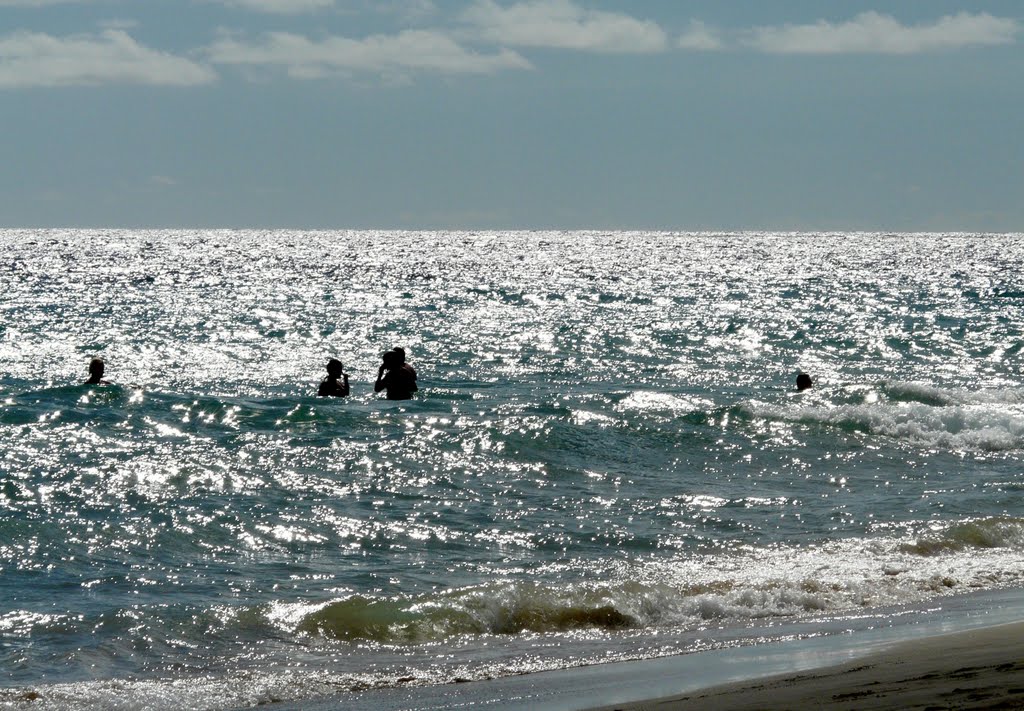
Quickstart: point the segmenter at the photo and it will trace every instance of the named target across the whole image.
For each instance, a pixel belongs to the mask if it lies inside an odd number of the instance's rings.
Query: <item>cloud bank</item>
[[[462,20],[473,28],[475,38],[507,46],[551,48],[613,53],[645,53],[662,51],[669,45],[665,31],[655,22],[637,19],[625,14],[585,9],[568,0],[534,0],[504,7],[491,0],[478,0],[462,14]]]
[[[279,32],[267,34],[257,41],[247,41],[226,35],[207,49],[210,60],[216,64],[260,66],[283,69],[292,78],[309,79],[360,73],[399,74],[414,71],[454,74],[487,74],[506,69],[527,69],[533,67],[525,58],[506,48],[491,54],[477,53],[466,49],[445,34],[432,31],[408,30],[394,35],[376,35],[360,39],[337,37],[315,40],[296,34]]]
[[[40,33],[20,32],[0,38],[0,89],[94,85],[115,83],[172,86],[191,86],[212,83],[217,77],[213,71],[188,59],[148,48],[139,44],[122,30],[108,29],[99,34],[58,37]]]
[[[676,46],[680,49],[698,51],[708,51],[724,49],[725,45],[720,33],[714,30],[701,21],[692,20],[688,30],[680,35],[676,42]]]
[[[943,17],[931,23],[904,25],[893,18],[876,12],[865,12],[846,22],[833,23],[822,20],[812,24],[761,27],[751,30],[745,41],[746,46],[768,53],[795,54],[832,54],[855,53],[906,54],[956,49],[973,46],[990,46],[1013,43],[1021,29],[1020,23],[1013,19],[995,17],[986,13],[972,14],[964,12]]]
[[[143,46],[125,32],[136,25],[131,19],[100,22],[96,33],[60,37],[26,30],[0,37],[0,89],[121,83],[192,87],[213,82],[218,77],[209,65],[261,68],[299,79],[369,75],[402,80],[415,73],[455,74],[492,74],[505,70],[534,68],[531,62],[516,50],[544,49],[613,54],[638,54],[674,51],[737,51],[803,55],[874,54],[903,55],[1012,44],[1024,30],[1020,20],[966,11],[911,25],[879,12],[864,12],[848,20],[727,29],[711,27],[696,19],[672,38],[660,24],[621,12],[590,9],[577,0],[523,0],[501,3],[496,0],[470,0],[447,27],[405,30],[362,37],[328,36],[314,38],[300,33],[280,31],[251,36],[241,32],[224,32],[211,44],[183,56]],[[266,13],[302,13],[341,5],[336,0],[201,0]],[[432,0],[391,0],[373,10],[403,18],[401,25],[439,14]],[[115,5],[97,0],[0,0],[0,7],[41,7],[73,2]],[[188,57],[202,57],[205,65]]]

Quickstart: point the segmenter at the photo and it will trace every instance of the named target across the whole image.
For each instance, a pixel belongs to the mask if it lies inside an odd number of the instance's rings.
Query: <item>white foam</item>
[[[974,390],[952,387],[939,387],[924,383],[895,381],[881,381],[877,387],[890,399],[918,401],[927,404],[947,405],[988,404],[1024,404],[1024,389],[1012,387]]]
[[[312,668],[276,670],[264,663],[258,670],[236,670],[200,677],[152,680],[105,680],[0,690],[0,705],[28,704],[39,709],[226,709],[334,696],[340,692],[407,685],[418,686],[448,682],[455,678],[482,678],[621,660],[607,655],[619,628],[584,631],[595,643],[577,657],[545,656],[540,647],[557,647],[567,640],[563,632],[514,634],[508,631],[510,618],[536,619],[563,611],[610,609],[635,620],[634,630],[657,637],[659,631],[741,628],[758,620],[785,619],[796,621],[862,615],[873,608],[926,602],[954,594],[1024,584],[1024,518],[990,518],[922,526],[918,534],[842,540],[805,546],[745,547],[729,553],[634,563],[619,562],[586,576],[604,581],[551,586],[543,583],[547,572],[565,573],[569,563],[538,570],[534,583],[506,582],[444,592],[409,601],[406,611],[443,608],[477,618],[484,633],[459,637],[448,646],[436,639],[400,649],[401,665],[354,670]],[[285,634],[293,631],[298,620],[323,606],[292,602],[261,610]],[[502,640],[536,641],[539,646],[502,646]],[[403,608],[403,600],[395,598],[388,605]],[[637,651],[626,651],[626,658],[638,658]],[[40,695],[29,703],[25,693]]]
[[[845,428],[852,428],[929,447],[957,450],[980,451],[1014,450],[1024,448],[1024,406],[1017,401],[1020,392],[1013,390],[974,392],[901,384],[884,388],[883,392],[899,394],[905,400],[875,399],[867,396],[862,404],[833,404],[821,397],[782,404],[749,401],[740,405],[751,417],[800,423],[815,423]]]
[[[790,617],[822,611],[842,614],[871,607],[920,603],[944,595],[1017,585],[1024,581],[1024,519],[997,518],[960,522],[927,530],[914,536],[850,539],[806,547],[784,546],[762,549],[749,548],[733,555],[652,563],[630,573],[660,599],[654,606],[624,602],[631,613],[641,615],[647,623],[695,626],[712,619],[734,625],[746,620],[768,617]],[[644,609],[657,612],[644,616]]]

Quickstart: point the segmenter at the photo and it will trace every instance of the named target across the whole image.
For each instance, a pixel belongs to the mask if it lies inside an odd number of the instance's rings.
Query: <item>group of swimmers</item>
[[[382,360],[374,386],[374,393],[385,391],[387,400],[402,400],[411,399],[414,392],[418,391],[416,371],[406,361],[406,354],[403,348],[396,347],[382,354]],[[344,372],[343,363],[332,357],[326,365],[328,375],[320,384],[317,395],[324,397],[345,397],[350,394],[349,375]]]
[[[405,350],[401,347],[395,347],[382,354],[382,360],[374,386],[374,393],[384,392],[388,400],[409,400],[418,389],[416,371],[407,363]],[[320,383],[317,395],[323,397],[347,397],[350,393],[349,374],[345,373],[342,362],[332,357],[326,365],[327,377]],[[93,358],[89,365],[90,378],[85,383],[91,385],[106,385],[110,382],[103,379],[105,364],[101,358]],[[814,386],[810,374],[802,372],[797,375],[796,385],[799,392]]]
[[[416,371],[407,363],[405,350],[400,347],[395,347],[382,355],[382,360],[374,386],[374,393],[384,392],[387,400],[409,400],[418,389]],[[345,397],[350,394],[349,375],[345,372],[341,361],[331,357],[326,366],[328,375],[319,385],[317,395],[324,397]],[[105,362],[100,358],[93,358],[89,365],[89,378],[85,384],[90,385],[110,385],[109,381],[103,379],[105,371]]]

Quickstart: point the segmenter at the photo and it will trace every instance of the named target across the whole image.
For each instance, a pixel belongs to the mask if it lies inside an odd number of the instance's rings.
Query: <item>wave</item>
[[[342,408],[335,400],[309,397],[279,397],[255,398],[149,391],[133,386],[112,384],[104,387],[74,385],[26,391],[0,399],[0,424],[124,422],[136,414],[141,415],[147,424],[161,436],[201,432],[216,434],[241,430],[272,431],[284,429],[303,432],[358,422],[387,403],[374,403],[375,408],[356,402],[346,402]]]
[[[604,571],[587,571],[594,580],[552,585],[541,579],[566,579],[567,570],[542,569],[534,581],[510,580],[407,597],[350,596],[320,603],[283,601],[262,605],[200,609],[158,605],[144,611],[135,608],[124,633],[171,640],[196,650],[194,675],[175,678],[70,682],[0,690],[0,704],[37,708],[220,709],[334,696],[340,692],[432,685],[714,648],[725,640],[780,638],[791,632],[776,623],[855,619],[922,604],[950,595],[1021,585],[1024,581],[1024,518],[998,517],[922,524],[912,533],[833,541],[807,546],[745,547],[729,553],[612,564]],[[259,638],[291,660],[309,650],[341,652],[334,660],[350,659],[353,665],[315,670],[271,663],[273,655],[211,673],[203,653],[215,639]],[[0,616],[0,633],[10,637],[87,633],[102,622],[87,615],[37,614],[15,610]],[[571,656],[556,653],[564,645],[575,650]],[[165,630],[150,627],[164,617]],[[116,643],[130,649],[133,637]],[[682,648],[668,642],[687,639]]]
[[[942,595],[1017,585],[1024,583],[1024,518],[993,517],[946,522],[920,523],[914,532],[825,542],[806,546],[743,547],[730,553],[680,556],[634,563],[613,563],[602,569],[573,570],[570,563],[538,571],[538,580],[511,579],[412,596],[380,597],[357,594],[320,602],[281,601],[256,605],[222,606],[207,610],[169,606],[149,610],[147,624],[164,625],[196,640],[254,634],[294,640],[311,639],[404,646],[438,642],[457,637],[509,637],[587,632],[604,635],[626,630],[695,630],[712,625],[741,626],[754,620],[797,617],[822,612],[841,614],[873,607],[918,603]],[[13,610],[0,616],[0,633],[12,636],[84,633],[105,621],[85,615],[39,614],[25,610]],[[557,585],[545,584],[543,578],[568,581]]]
[[[853,432],[863,432],[885,436],[922,446],[962,451],[994,452],[1024,449],[1024,391],[1013,389],[973,391],[916,384],[883,381],[875,388],[853,388],[831,393],[817,393],[782,404],[748,401],[735,406],[737,414],[747,419],[763,419],[810,425],[822,425]]]
[[[409,598],[379,599],[356,596],[317,605],[279,603],[261,612],[288,633],[348,641],[366,640],[391,644],[423,643],[463,635],[512,635],[562,633],[577,630],[608,632],[627,629],[672,628],[699,629],[711,623],[734,625],[765,618],[786,618],[820,612],[842,613],[876,606],[914,603],[950,593],[1019,584],[1024,578],[1024,518],[997,517],[922,526],[914,535],[843,540],[805,547],[748,548],[735,554],[683,558],[608,570],[602,577],[606,582],[549,586],[538,582],[510,581]]]
[[[970,390],[962,388],[939,387],[920,383],[882,380],[878,384],[878,390],[891,402],[917,402],[928,405],[941,406],[979,404],[1024,404],[1024,389],[1014,388]]]
[[[1005,517],[994,517],[983,519],[966,521],[931,530],[921,535],[913,541],[902,545],[901,550],[919,555],[935,555],[947,552],[980,549],[1012,548],[1024,550],[1024,526],[1021,519]]]
[[[640,623],[635,617],[619,610],[609,602],[587,600],[590,595],[580,589],[567,594],[532,583],[495,586],[464,590],[443,597],[407,600],[374,600],[359,596],[327,604],[302,616],[294,631],[344,640],[365,639],[382,642],[425,642],[460,635],[507,635],[560,632],[589,628],[611,630],[635,627]]]
[[[97,421],[110,422],[119,418],[118,411],[137,403],[140,391],[133,388],[114,384],[100,387],[81,384],[40,389],[10,395],[0,402],[0,424],[22,425],[40,422],[67,422],[84,423]]]

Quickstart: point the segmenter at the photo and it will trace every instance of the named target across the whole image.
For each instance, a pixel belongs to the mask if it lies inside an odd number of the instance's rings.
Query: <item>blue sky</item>
[[[573,0],[0,0],[0,226],[402,228],[1024,230],[1024,3],[1013,1],[691,0],[616,2]]]

